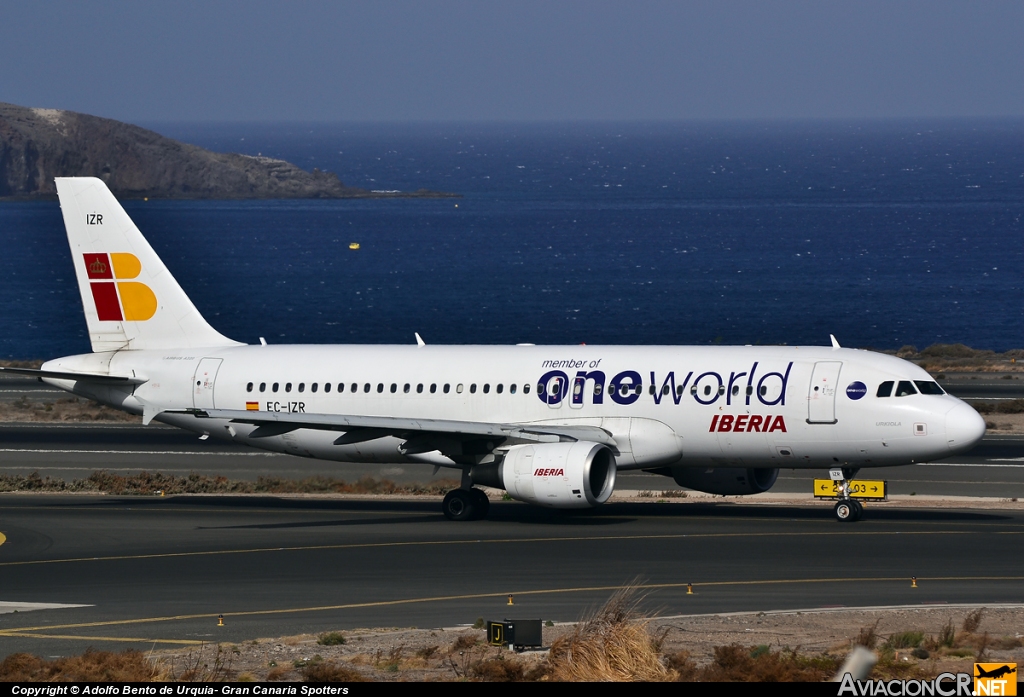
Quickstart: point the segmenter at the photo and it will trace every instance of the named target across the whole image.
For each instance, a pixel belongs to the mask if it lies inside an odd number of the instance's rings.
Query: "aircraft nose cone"
[[[986,431],[986,425],[984,420],[978,412],[966,403],[959,403],[946,414],[946,430],[947,444],[952,451],[961,452],[968,450],[981,440]]]

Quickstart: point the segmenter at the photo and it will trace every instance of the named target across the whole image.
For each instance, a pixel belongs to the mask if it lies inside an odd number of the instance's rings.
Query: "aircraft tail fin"
[[[102,180],[95,178],[56,178],[56,185],[81,295],[93,351],[237,346],[241,344],[221,335],[206,322]]]

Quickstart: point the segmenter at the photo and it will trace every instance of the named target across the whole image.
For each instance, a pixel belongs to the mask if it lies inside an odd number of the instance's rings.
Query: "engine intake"
[[[671,469],[672,478],[681,486],[706,493],[725,495],[748,495],[766,492],[775,484],[779,472],[778,468],[716,468],[710,471],[699,468],[676,467]]]
[[[608,447],[594,442],[579,441],[570,443],[550,443],[512,446],[496,469],[489,472],[483,468],[473,468],[472,477],[476,483],[493,486],[497,482],[514,499],[546,507],[567,509],[592,507],[606,502],[614,490],[616,471],[614,456]]]

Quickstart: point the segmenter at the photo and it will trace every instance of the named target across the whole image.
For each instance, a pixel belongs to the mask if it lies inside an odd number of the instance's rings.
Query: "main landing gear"
[[[855,522],[861,519],[864,510],[862,504],[851,497],[850,490],[851,479],[856,475],[858,468],[842,468],[842,479],[837,480],[840,500],[836,504],[834,508],[834,513],[838,522]]]
[[[442,502],[442,511],[447,519],[457,521],[476,520],[486,518],[489,510],[489,500],[485,493],[478,488],[460,489],[449,491]]]

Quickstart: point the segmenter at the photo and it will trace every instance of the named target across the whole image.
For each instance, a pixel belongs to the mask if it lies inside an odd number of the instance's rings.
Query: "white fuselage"
[[[400,439],[388,436],[354,444],[336,445],[337,431],[302,429],[271,437],[249,438],[255,426],[165,411],[188,409],[223,409],[334,415],[361,415],[499,423],[597,426],[611,433],[619,447],[615,459],[619,469],[673,466],[807,468],[888,466],[939,459],[972,447],[984,434],[984,422],[970,406],[945,393],[876,397],[882,382],[933,381],[919,366],[890,356],[860,350],[813,347],[536,346],[277,346],[104,352],[48,361],[43,369],[130,375],[147,381],[136,387],[104,387],[68,380],[46,379],[53,385],[135,413],[156,413],[158,420],[218,438],[233,440],[265,449],[336,461],[453,463],[437,454],[402,455]]]

